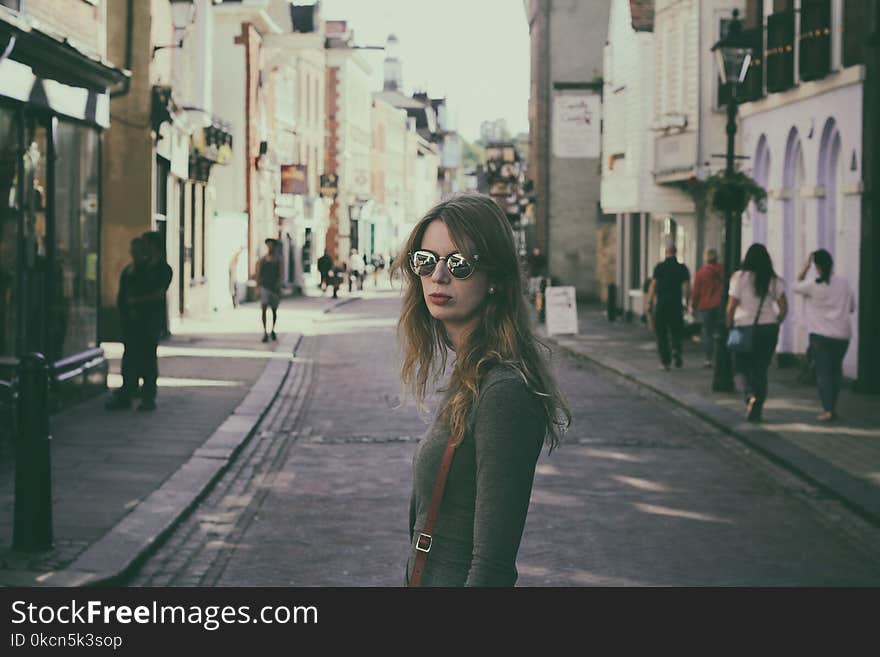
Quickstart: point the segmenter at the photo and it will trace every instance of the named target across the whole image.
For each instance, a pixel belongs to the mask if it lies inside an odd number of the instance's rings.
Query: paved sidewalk
[[[105,394],[51,416],[54,549],[45,552],[24,553],[11,550],[14,503],[14,469],[12,445],[4,444],[0,469],[0,585],[32,586],[36,585],[73,586],[112,582],[137,563],[197,502],[255,430],[288,375],[304,327],[331,307],[352,300],[347,296],[336,300],[319,296],[285,298],[279,311],[279,342],[261,343],[260,306],[252,302],[201,321],[187,320],[176,327],[174,336],[160,343],[158,410],[152,413],[104,410]],[[111,363],[110,388],[118,386],[121,344],[103,344]]]
[[[841,393],[838,406],[840,420],[830,424],[819,423],[815,418],[821,410],[815,386],[798,382],[798,369],[771,368],[768,399],[763,411],[763,422],[756,424],[745,422],[745,408],[741,393],[715,393],[711,391],[712,370],[702,368],[703,356],[699,342],[687,340],[684,346],[684,368],[661,371],[654,336],[642,323],[610,322],[596,305],[578,308],[579,332],[577,336],[552,336],[551,342],[588,358],[598,364],[652,389],[675,403],[686,407],[774,460],[799,473],[843,500],[856,511],[876,523],[880,523],[880,395],[855,394],[848,385]],[[539,324],[538,333],[545,336],[544,326]]]

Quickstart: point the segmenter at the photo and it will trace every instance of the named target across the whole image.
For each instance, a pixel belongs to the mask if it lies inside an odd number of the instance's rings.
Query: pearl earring
[[[495,294],[496,290],[496,287],[493,285],[489,287],[488,292],[490,294]]]

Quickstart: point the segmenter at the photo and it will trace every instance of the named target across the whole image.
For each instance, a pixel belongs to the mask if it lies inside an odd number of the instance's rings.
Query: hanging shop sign
[[[293,164],[291,165],[281,165],[280,169],[281,177],[281,194],[304,195],[308,194],[307,183],[308,179],[307,172],[307,165]]]

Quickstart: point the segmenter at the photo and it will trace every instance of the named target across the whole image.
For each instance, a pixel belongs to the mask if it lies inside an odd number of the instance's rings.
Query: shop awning
[[[105,127],[109,126],[109,100],[106,96],[107,88],[130,77],[130,72],[119,68],[80,48],[65,38],[36,27],[24,18],[4,17],[0,22],[0,55],[6,52],[6,58],[0,61],[0,95],[44,107],[60,114],[96,123]]]

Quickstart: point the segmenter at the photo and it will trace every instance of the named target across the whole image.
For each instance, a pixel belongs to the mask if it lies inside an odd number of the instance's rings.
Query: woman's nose
[[[431,280],[434,282],[445,283],[449,281],[451,277],[448,268],[447,268],[445,259],[443,260],[439,260],[434,270],[431,275]]]

